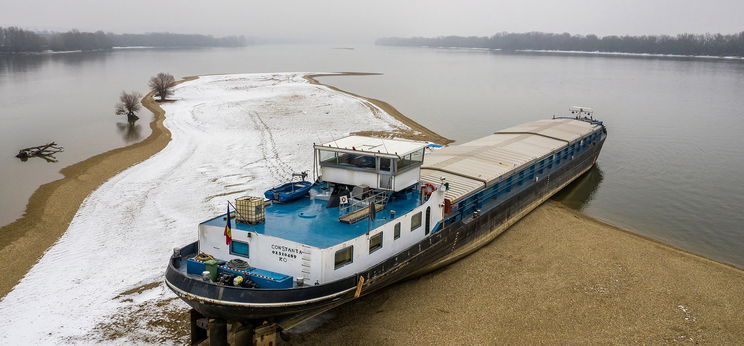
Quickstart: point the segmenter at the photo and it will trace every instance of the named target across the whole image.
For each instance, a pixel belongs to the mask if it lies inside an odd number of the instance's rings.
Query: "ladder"
[[[311,275],[311,262],[312,248],[306,244],[302,244],[301,247],[302,254],[301,263],[301,277],[304,281],[304,285],[313,285],[309,282]]]

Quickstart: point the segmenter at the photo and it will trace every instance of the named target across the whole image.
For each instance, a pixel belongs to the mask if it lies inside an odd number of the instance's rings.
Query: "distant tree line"
[[[214,37],[206,35],[162,33],[132,34],[121,34],[105,33],[101,31],[93,32],[82,32],[75,30],[62,33],[36,32],[14,27],[0,27],[0,53],[38,52],[47,50],[58,51],[76,51],[107,50],[116,47],[131,47],[136,46],[159,47],[227,47],[244,46],[250,43],[244,36]]]
[[[573,35],[566,33],[560,34],[536,32],[522,33],[509,33],[504,32],[488,37],[478,37],[446,36],[430,38],[421,37],[405,38],[392,37],[377,39],[376,44],[381,45],[477,48],[498,49],[509,51],[524,50],[545,50],[568,51],[634,53],[724,56],[735,56],[744,57],[744,32],[726,35],[720,34],[682,34],[674,36],[663,35],[653,36],[621,36]]]

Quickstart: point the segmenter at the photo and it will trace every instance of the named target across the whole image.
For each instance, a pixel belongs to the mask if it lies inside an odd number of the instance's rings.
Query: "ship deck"
[[[233,230],[248,231],[280,238],[319,248],[326,248],[355,238],[369,231],[392,221],[390,211],[395,210],[395,216],[399,217],[409,212],[419,205],[419,192],[415,190],[388,202],[385,207],[376,214],[376,220],[369,223],[368,219],[359,221],[353,224],[347,224],[339,221],[339,208],[326,208],[328,201],[306,197],[287,203],[276,203],[266,207],[266,218],[265,222],[255,225],[233,222]],[[207,225],[225,227],[225,213],[202,223]],[[312,189],[320,193],[320,187],[316,186]]]

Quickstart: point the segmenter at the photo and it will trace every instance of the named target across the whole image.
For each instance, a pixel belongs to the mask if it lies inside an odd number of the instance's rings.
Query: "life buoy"
[[[432,192],[436,190],[436,189],[433,184],[429,183],[424,183],[421,188],[423,193],[428,197],[432,194]]]

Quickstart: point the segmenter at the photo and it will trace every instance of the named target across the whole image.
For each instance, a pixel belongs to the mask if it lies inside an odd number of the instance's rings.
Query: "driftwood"
[[[49,143],[44,145],[26,148],[20,150],[16,157],[24,161],[31,157],[40,157],[44,159],[49,162],[57,162],[57,159],[53,155],[60,152],[64,151],[64,148],[54,142]]]

